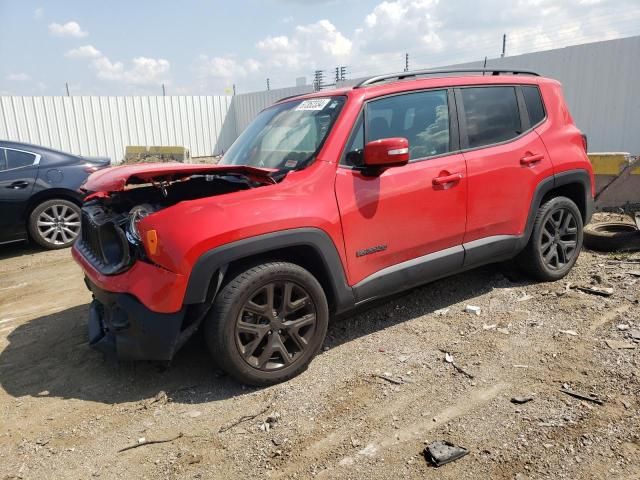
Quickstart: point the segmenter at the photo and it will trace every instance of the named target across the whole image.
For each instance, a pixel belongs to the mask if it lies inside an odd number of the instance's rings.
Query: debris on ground
[[[448,352],[444,351],[442,352],[445,353],[445,362],[450,364],[458,371],[466,376],[471,379],[475,378],[476,377],[472,374],[468,372],[458,365],[456,363],[454,360],[453,355]]]
[[[465,312],[470,314],[474,314],[478,316],[481,314],[481,308],[477,306],[470,305],[466,305],[465,310]]]
[[[395,379],[390,376],[390,374],[373,374],[372,376],[376,378],[379,378],[393,384],[397,385],[401,385],[405,383],[403,380],[399,379]]]
[[[566,384],[560,389],[561,392],[571,396],[579,399],[596,403],[599,405],[603,405],[604,401],[600,399],[594,394],[586,394],[578,392],[573,390]]]
[[[171,438],[158,440],[145,440],[144,438],[138,439],[138,443],[123,448],[119,450],[118,449],[118,453],[122,453],[122,452],[140,447],[147,445],[166,443],[172,442],[183,437],[183,433],[180,433],[176,436]]]
[[[533,400],[535,398],[532,396],[515,396],[510,399],[511,403],[518,404],[524,404],[529,402]]]
[[[273,406],[269,404],[256,414],[250,415],[246,415],[241,417],[237,420],[229,424],[230,425],[220,427],[218,433],[222,433],[227,431],[242,423],[252,420],[261,415],[265,413]]]
[[[439,467],[451,462],[461,459],[469,453],[468,449],[457,446],[447,441],[439,440],[431,443],[425,448],[424,453],[426,460],[428,461],[436,467]]]
[[[566,334],[572,336],[578,336],[578,333],[574,330],[559,330],[560,333]]]
[[[636,345],[633,343],[628,342],[620,340],[614,340],[610,339],[605,341],[605,342],[609,348],[616,350],[617,349],[635,349]]]
[[[588,286],[584,285],[576,285],[571,288],[587,293],[607,297],[613,295],[615,289],[608,287],[600,287],[589,285]]]
[[[436,310],[432,313],[437,316],[444,316],[448,314],[450,310],[450,308],[444,308]]]

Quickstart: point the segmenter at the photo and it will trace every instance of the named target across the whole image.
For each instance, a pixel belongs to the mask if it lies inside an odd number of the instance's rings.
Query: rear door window
[[[474,87],[460,89],[464,108],[464,118],[466,125],[468,148],[475,148],[503,142],[519,136],[522,132],[521,120],[518,105],[515,88],[510,86],[499,86],[495,87]]]
[[[545,112],[539,89],[534,86],[523,86],[522,90],[531,126],[534,126],[541,122],[545,117]]]
[[[36,159],[36,155],[31,153],[15,150],[10,149],[6,149],[6,155],[7,169],[11,169],[33,165]]]

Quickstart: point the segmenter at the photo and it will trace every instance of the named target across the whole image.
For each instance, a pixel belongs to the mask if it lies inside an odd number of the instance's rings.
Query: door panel
[[[510,143],[463,153],[467,163],[468,185],[468,214],[467,231],[464,239],[465,243],[486,237],[498,235],[521,235],[524,230],[535,188],[542,179],[552,174],[552,165],[545,147],[535,131],[530,133]],[[537,161],[527,164],[522,158],[541,156]]]
[[[503,86],[475,87],[456,89],[456,100],[459,110],[461,141],[467,166],[468,184],[468,201],[467,224],[464,243],[490,237],[505,235],[520,236],[524,231],[535,188],[542,179],[553,174],[553,166],[543,143],[534,129],[524,133],[530,126],[523,99],[517,86]]]
[[[346,148],[343,164],[354,168],[338,168],[336,182],[336,195],[342,221],[350,285],[354,285],[368,277],[369,285],[366,290],[407,288],[436,273],[438,265],[462,266],[461,245],[465,229],[467,183],[465,159],[460,153],[448,153],[458,150],[458,131],[452,91],[436,89],[382,97],[368,101]],[[367,176],[362,154],[365,142],[397,136],[408,140],[411,163],[401,167],[390,168],[376,176]],[[443,253],[427,258],[418,258],[435,252]],[[396,265],[392,272],[382,270]]]
[[[356,169],[338,168],[336,182],[336,195],[341,215],[348,267],[350,284],[354,284],[384,268],[434,252],[461,244],[465,230],[467,185],[465,161],[461,153],[448,156],[411,163],[403,167],[391,168],[377,177],[366,177]],[[460,173],[460,177],[442,185],[434,185],[434,179]]]
[[[34,164],[8,169],[14,164],[7,164],[4,149],[0,149],[0,155],[2,159],[0,163],[0,185],[0,242],[15,240],[25,238],[26,234],[24,213],[28,201],[32,193],[37,176],[38,166],[36,161],[37,157],[33,155]]]

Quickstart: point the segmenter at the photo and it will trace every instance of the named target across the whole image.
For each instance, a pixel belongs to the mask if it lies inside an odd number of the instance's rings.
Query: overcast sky
[[[296,77],[305,76],[310,83],[315,69],[331,71],[338,65],[346,65],[349,77],[403,70],[405,51],[410,54],[410,68],[423,68],[500,56],[502,34],[507,33],[507,55],[523,53],[640,34],[640,0],[384,0],[180,0],[176,1],[128,0],[91,1],[87,0],[0,0],[0,95],[63,95],[67,81],[72,95],[161,94],[161,84],[166,84],[167,94],[223,94],[234,83],[239,93],[264,89],[268,77],[273,88],[295,85]]]

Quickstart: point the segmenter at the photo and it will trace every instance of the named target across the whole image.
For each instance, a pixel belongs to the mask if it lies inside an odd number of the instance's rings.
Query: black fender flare
[[[576,169],[562,172],[546,178],[540,182],[537,186],[533,196],[525,228],[524,234],[519,238],[516,250],[518,252],[525,248],[532,233],[534,222],[543,198],[549,192],[554,189],[565,185],[574,184],[580,184],[583,189],[585,198],[584,199],[585,210],[584,215],[584,224],[589,223],[594,210],[594,201],[591,192],[591,178],[589,172],[584,169]]]
[[[313,248],[321,259],[329,281],[335,303],[335,314],[352,308],[355,304],[352,288],[348,285],[342,263],[336,247],[328,234],[319,228],[307,227],[273,232],[243,239],[216,247],[202,254],[195,263],[190,274],[183,304],[196,304],[206,302],[211,281],[216,281],[215,273],[232,262],[256,255],[289,247],[306,246]]]

